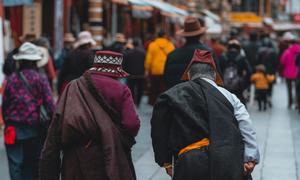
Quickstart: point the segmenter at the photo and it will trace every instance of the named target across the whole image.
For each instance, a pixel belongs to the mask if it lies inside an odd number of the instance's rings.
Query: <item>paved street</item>
[[[261,162],[254,171],[253,176],[255,180],[297,180],[300,174],[300,170],[297,166],[300,162],[300,116],[293,110],[287,110],[286,91],[284,84],[279,84],[275,86],[273,102],[274,106],[273,109],[263,113],[257,111],[257,108],[253,106],[248,106],[254,123],[254,126],[258,134],[258,138],[261,154]],[[137,173],[138,180],[171,180],[164,172],[163,169],[159,168],[154,162],[153,156],[153,152],[151,148],[150,127],[151,108],[147,104],[143,104],[139,111],[140,116],[142,120],[141,130],[137,138],[137,143],[133,151],[133,157]],[[0,139],[0,180],[9,180],[6,160],[2,137]]]

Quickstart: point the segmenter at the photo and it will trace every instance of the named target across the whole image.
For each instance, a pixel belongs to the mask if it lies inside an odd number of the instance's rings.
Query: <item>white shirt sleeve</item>
[[[244,162],[248,162],[252,161],[258,163],[259,163],[260,159],[260,156],[256,137],[256,133],[253,128],[252,121],[248,112],[246,108],[235,95],[231,94],[232,98],[232,101],[234,109],[234,114],[239,124],[239,128],[243,137],[243,141],[245,142]]]

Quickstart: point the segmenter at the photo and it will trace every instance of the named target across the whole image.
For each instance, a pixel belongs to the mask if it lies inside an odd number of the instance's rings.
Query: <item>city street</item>
[[[287,109],[286,90],[284,83],[275,85],[273,101],[273,109],[266,112],[258,112],[256,106],[250,105],[249,109],[257,132],[261,155],[261,163],[256,168],[253,174],[253,180],[297,180],[300,174],[300,170],[297,166],[300,162],[300,119],[296,111]],[[170,178],[165,174],[164,170],[158,167],[154,162],[153,153],[151,146],[150,131],[150,127],[151,107],[144,103],[139,110],[140,117],[142,122],[140,131],[137,139],[137,143],[133,150],[133,157],[138,178],[138,180],[169,180]],[[1,180],[9,180],[5,150],[3,144],[3,139],[1,136],[0,141],[0,170]]]

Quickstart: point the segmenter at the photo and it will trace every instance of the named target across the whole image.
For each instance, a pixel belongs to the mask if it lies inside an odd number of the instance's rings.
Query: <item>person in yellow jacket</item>
[[[165,36],[165,32],[161,31],[162,32],[159,32],[158,36],[154,41],[150,43],[147,51],[145,63],[145,70],[146,76],[148,76],[150,85],[149,90],[149,104],[153,105],[155,103],[156,99],[160,93],[161,94],[164,91],[165,87],[163,81],[163,76],[165,65],[167,59],[167,55],[175,49],[175,48],[171,41],[168,40]]]
[[[259,107],[259,111],[261,111],[262,109],[262,102],[263,104],[263,108],[264,112],[267,108],[267,93],[269,88],[269,84],[275,81],[275,76],[266,74],[265,70],[265,66],[261,64],[261,65],[256,66],[256,71],[251,77],[251,81],[255,86],[255,93],[256,99],[258,103]]]

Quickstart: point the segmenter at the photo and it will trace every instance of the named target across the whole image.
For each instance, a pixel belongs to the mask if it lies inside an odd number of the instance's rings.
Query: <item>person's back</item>
[[[300,45],[298,44],[294,44],[289,47],[289,48],[285,50],[280,59],[280,62],[283,67],[283,71],[282,73],[283,77],[284,77],[291,80],[295,80],[297,76],[299,70],[297,66],[296,65],[296,57],[297,55],[300,51]]]
[[[168,88],[170,88],[184,81],[181,80],[182,75],[189,64],[193,56],[194,50],[199,49],[211,51],[207,46],[203,44],[198,40],[195,41],[187,44],[180,48],[176,49],[168,55],[167,61],[165,67],[164,76],[164,80],[167,87]]]
[[[124,53],[124,59],[123,64],[124,70],[133,76],[144,76],[144,65],[146,54],[145,50],[140,47],[135,47],[135,48],[127,50]]]
[[[167,39],[162,36],[157,38],[152,42],[150,44],[147,51],[145,63],[145,70],[151,75],[156,75],[160,76],[163,75],[164,70],[166,61],[167,61],[167,55],[174,50],[174,45]]]
[[[67,86],[58,103],[55,117],[52,122],[41,158],[40,175],[41,179],[51,179],[59,177],[62,173],[62,179],[99,179],[103,180],[114,179],[121,180],[134,180],[135,174],[131,158],[131,149],[135,142],[134,138],[137,134],[140,124],[131,95],[130,91],[127,86],[121,84],[117,79],[129,75],[121,69],[122,58],[122,54],[108,51],[98,51],[95,57],[94,66],[85,73],[79,78],[70,82]],[[60,170],[55,162],[60,162],[61,160],[64,165]],[[63,153],[62,161],[60,155],[61,150]],[[108,62],[107,58],[113,60]]]

